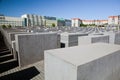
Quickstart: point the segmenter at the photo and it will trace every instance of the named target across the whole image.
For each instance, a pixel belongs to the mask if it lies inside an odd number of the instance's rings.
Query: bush
[[[12,26],[10,24],[6,27],[11,28]]]
[[[2,25],[2,28],[7,28],[6,25]]]
[[[86,27],[88,26],[84,24],[80,24],[80,27]]]
[[[52,23],[52,27],[55,27],[55,23]]]
[[[81,23],[80,26],[81,27],[93,26],[97,26],[94,24],[85,24]]]
[[[97,27],[106,27],[104,25],[100,25]]]

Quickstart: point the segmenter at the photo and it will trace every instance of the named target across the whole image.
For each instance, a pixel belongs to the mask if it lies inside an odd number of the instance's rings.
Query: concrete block
[[[116,44],[120,45],[120,32],[119,32],[115,34],[115,44]]]
[[[88,36],[79,37],[78,39],[78,43],[79,45],[90,44],[100,42],[105,43],[109,43],[109,36],[107,35],[90,35]]]
[[[12,52],[14,59],[16,59],[17,61],[17,57],[16,48],[15,41],[12,41]]]
[[[115,44],[115,33],[111,32],[107,32],[103,34],[108,35],[109,35],[109,43],[111,44]]]
[[[83,36],[87,36],[89,34],[77,33],[63,33],[59,36],[61,36],[61,38],[60,42],[65,44],[65,47],[76,46],[78,45],[78,37]]]
[[[109,35],[109,43],[112,44],[116,44],[120,45],[120,32],[112,33],[114,32],[110,32],[106,33],[103,33]]]
[[[32,64],[36,62],[44,59],[44,50],[54,49],[59,47],[60,42],[59,42],[60,40],[58,39],[60,39],[57,34],[58,33],[50,33],[46,32],[48,33],[39,33],[23,34],[17,34],[15,35],[16,45],[16,49],[18,53],[19,65],[22,67],[27,65]]]
[[[14,42],[15,38],[15,34],[31,34],[27,32],[9,32],[8,34],[9,38],[9,42],[11,45],[13,40]]]
[[[80,46],[71,47],[67,48],[57,49],[45,51],[45,58],[44,62],[45,70],[45,80],[120,80],[120,46],[118,45],[109,44],[101,43],[94,43],[96,44],[92,44]]]

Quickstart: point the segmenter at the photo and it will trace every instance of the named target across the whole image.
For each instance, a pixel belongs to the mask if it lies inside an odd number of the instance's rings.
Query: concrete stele
[[[104,43],[109,43],[109,36],[107,35],[90,35],[88,36],[79,37],[78,40],[78,45],[84,45],[87,44],[85,45],[89,44],[101,42]]]
[[[111,44],[99,43],[94,43],[96,44],[92,44],[80,46],[71,47],[67,48],[59,49],[45,51],[45,58],[44,62],[45,68],[45,80],[119,80],[120,78],[120,46]]]
[[[81,33],[63,33],[59,36],[61,36],[61,38],[60,42],[65,44],[65,47],[77,46],[78,44],[78,37],[83,36],[87,36],[89,34]]]
[[[60,41],[57,33],[52,33],[46,32],[48,33],[39,33],[23,34],[17,34],[15,35],[16,49],[17,53],[18,51],[19,66],[23,67],[24,66],[28,66],[26,65],[32,64],[36,62],[44,59],[44,50],[54,49],[59,48]]]

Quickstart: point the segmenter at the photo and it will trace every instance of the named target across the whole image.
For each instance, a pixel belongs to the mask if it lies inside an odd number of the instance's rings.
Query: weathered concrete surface
[[[120,45],[120,32],[118,33],[116,33],[115,36],[115,44],[116,44]]]
[[[0,30],[4,36],[3,36],[5,44],[7,47],[7,48],[11,50],[11,46],[9,42],[10,42],[10,41],[7,31],[6,31],[2,28],[0,28]]]
[[[17,55],[18,55],[16,52],[16,48],[15,41],[12,41],[12,51],[11,51],[13,55],[14,59],[18,60],[17,59]]]
[[[113,32],[106,32],[108,33],[103,33],[109,35],[109,43],[112,44],[116,44],[120,45],[120,32],[115,32],[117,33]]]
[[[44,62],[45,68],[45,80],[120,80],[120,46],[118,45],[109,44],[101,43],[94,43],[96,44],[91,44],[87,45],[79,46],[72,47],[59,49],[45,51],[45,58]]]
[[[77,46],[78,44],[78,37],[83,36],[87,36],[89,34],[81,33],[63,33],[59,36],[61,36],[61,38],[60,42],[65,44],[65,47]]]
[[[79,37],[78,40],[78,44],[81,45],[86,44],[99,43],[97,42],[109,43],[109,36],[107,35],[90,35],[88,36]]]
[[[60,42],[59,38],[60,39],[57,33],[32,33],[30,34],[17,34],[15,35],[16,45],[16,49],[18,53],[19,64],[21,67],[34,63],[38,61],[43,60],[44,56],[44,50],[54,49],[59,47]]]
[[[20,29],[6,29],[0,28],[0,30],[4,36],[5,43],[10,50],[11,50],[12,41],[14,41],[14,35],[17,34],[22,34],[27,33],[27,32],[19,30]]]
[[[27,32],[9,32],[8,34],[9,38],[9,42],[11,45],[12,41],[16,40],[15,39],[15,34],[31,34]]]

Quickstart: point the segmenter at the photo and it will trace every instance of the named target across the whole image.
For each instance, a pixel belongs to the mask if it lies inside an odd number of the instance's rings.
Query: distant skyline
[[[72,18],[89,19],[87,20],[93,19],[91,20],[97,19],[95,20],[100,19],[108,19],[108,16],[119,15],[120,15],[120,0],[0,0],[0,14],[4,14],[6,16],[10,16],[21,17],[21,15],[26,14],[35,14],[45,16],[54,16],[54,17],[70,19]]]

